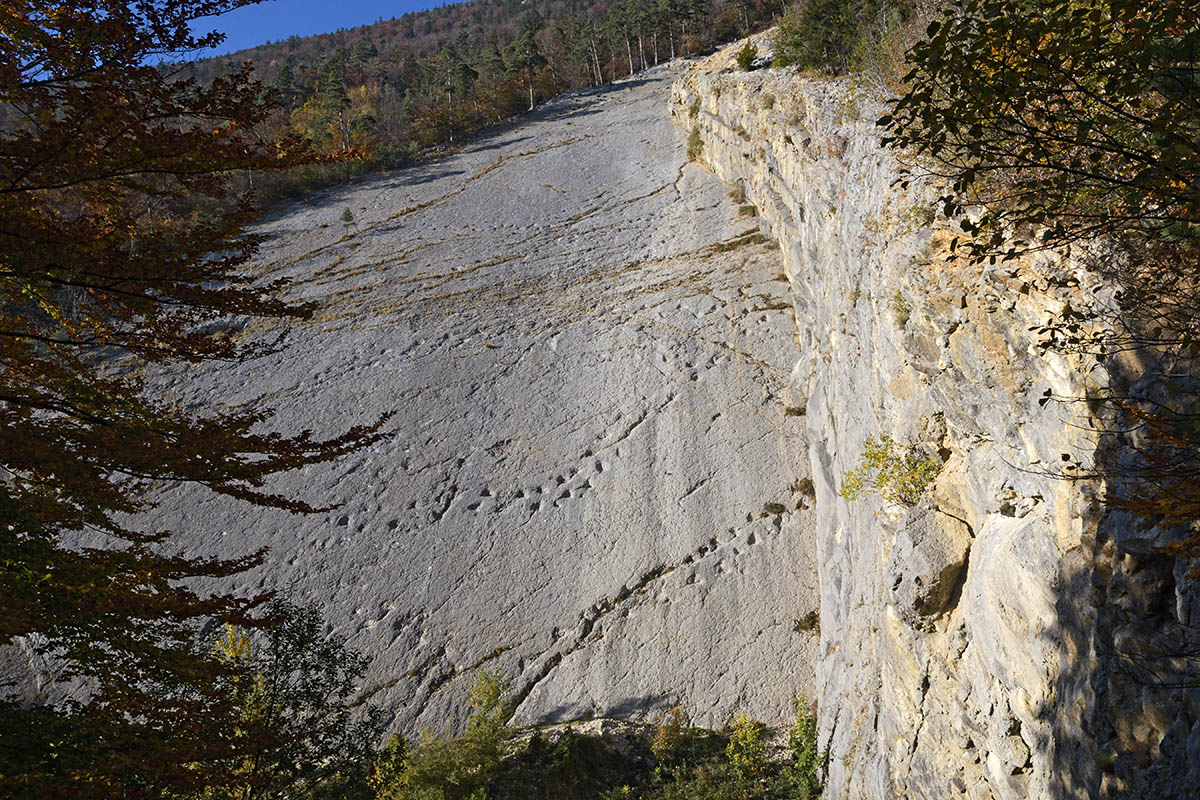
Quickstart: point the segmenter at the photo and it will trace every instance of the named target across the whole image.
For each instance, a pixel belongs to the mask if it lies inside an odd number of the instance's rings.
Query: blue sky
[[[444,0],[270,0],[257,5],[245,7],[223,15],[202,20],[195,24],[195,30],[206,32],[215,29],[227,33],[226,41],[215,51],[200,55],[214,55],[227,53],[295,35],[302,36],[335,31],[340,28],[349,28],[399,16],[407,12],[450,4]]]

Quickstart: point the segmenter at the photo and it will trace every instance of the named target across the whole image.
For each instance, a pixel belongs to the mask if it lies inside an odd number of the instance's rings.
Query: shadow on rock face
[[[582,704],[566,703],[547,709],[527,722],[537,725],[576,721],[597,718],[606,718],[655,722],[678,704],[678,697],[660,692],[659,694],[624,697],[606,703],[600,707]]]
[[[1057,604],[1061,626],[1047,633],[1048,640],[1061,643],[1068,655],[1055,685],[1061,721],[1056,727],[1055,769],[1057,797],[1158,797],[1183,800],[1200,796],[1200,584],[1190,572],[1193,562],[1168,555],[1162,549],[1192,534],[1192,525],[1165,527],[1122,510],[1107,507],[1101,515],[1092,548],[1082,549],[1066,564]],[[1195,452],[1148,439],[1142,422],[1118,413],[1108,415],[1094,472],[1105,480],[1108,497],[1135,498],[1162,490],[1161,464],[1200,463]],[[1112,365],[1112,387],[1131,404],[1167,391],[1178,402],[1195,406],[1200,395],[1196,364],[1147,360],[1148,369],[1129,360]]]

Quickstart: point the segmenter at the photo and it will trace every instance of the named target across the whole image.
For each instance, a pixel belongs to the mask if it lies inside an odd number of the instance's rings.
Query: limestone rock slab
[[[391,411],[391,438],[341,461],[280,477],[269,489],[337,509],[305,518],[249,507],[185,487],[166,487],[146,524],[180,530],[179,543],[233,555],[270,547],[267,565],[238,580],[238,589],[278,588],[323,608],[330,628],[374,658],[368,680],[380,684],[399,731],[460,721],[468,688],[479,670],[500,671],[520,699],[518,719],[545,722],[591,717],[652,718],[681,702],[698,722],[721,726],[740,710],[777,724],[790,716],[792,693],[811,690],[817,637],[794,630],[794,622],[816,607],[812,512],[800,509],[791,487],[808,472],[800,422],[786,413],[784,393],[795,355],[793,314],[777,246],[748,239],[758,225],[738,214],[722,183],[685,159],[685,139],[666,112],[674,69],[662,68],[622,83],[564,95],[515,125],[494,129],[437,160],[315,195],[275,211],[262,225],[261,274],[293,280],[295,297],[321,303],[311,323],[294,327],[282,353],[241,365],[209,365],[158,376],[155,389],[197,408],[247,404],[275,409],[274,426],[327,436]],[[239,336],[274,336],[274,328],[250,325]]]

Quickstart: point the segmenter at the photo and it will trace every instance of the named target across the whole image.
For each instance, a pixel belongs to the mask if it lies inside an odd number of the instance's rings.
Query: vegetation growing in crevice
[[[808,477],[804,477],[799,479],[793,483],[790,489],[794,494],[800,494],[811,498],[815,498],[815,487],[812,479]]]
[[[702,156],[704,143],[700,132],[698,126],[693,126],[690,131],[687,142],[687,157],[688,161],[697,161]]]
[[[909,506],[916,504],[924,491],[934,480],[941,470],[941,462],[935,458],[924,455],[919,447],[900,443],[885,435],[876,440],[873,436],[867,436],[858,465],[845,473],[838,495],[851,503],[870,491],[879,494],[886,502]]]
[[[893,313],[896,324],[901,329],[905,328],[911,316],[911,305],[900,289],[897,289],[889,299],[889,307]]]
[[[751,230],[732,239],[712,245],[709,249],[711,252],[718,253],[729,252],[750,245],[761,244],[767,241],[766,237],[758,230]]]
[[[751,69],[754,61],[757,57],[758,53],[757,47],[750,38],[747,38],[742,46],[736,54],[736,61],[739,68],[745,72]]]

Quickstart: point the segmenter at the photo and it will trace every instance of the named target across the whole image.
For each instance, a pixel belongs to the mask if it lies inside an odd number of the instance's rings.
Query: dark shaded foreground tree
[[[199,415],[147,394],[140,369],[147,365],[250,358],[280,344],[242,345],[216,331],[228,317],[244,315],[303,319],[313,308],[284,301],[284,283],[252,283],[244,269],[260,241],[243,230],[255,214],[248,200],[228,201],[225,177],[230,170],[276,170],[326,159],[298,139],[261,136],[258,129],[273,100],[245,69],[201,86],[151,62],[213,46],[220,36],[193,37],[188,21],[246,5],[252,0],[149,2],[16,0],[0,7],[0,98],[13,122],[0,130],[0,609],[0,643],[18,643],[72,692],[33,696],[6,685],[0,703],[0,785],[6,795],[44,798],[147,797],[223,784],[229,758],[270,746],[238,730],[228,685],[232,669],[197,632],[204,621],[266,627],[278,620],[255,611],[267,597],[199,593],[194,580],[229,577],[263,562],[263,551],[226,560],[179,552],[167,533],[131,527],[128,515],[152,506],[147,493],[156,483],[191,482],[244,501],[299,512],[314,510],[306,503],[265,490],[270,475],[338,457],[379,437],[381,421],[329,440],[263,431],[270,412],[260,407]],[[206,199],[223,211],[197,212]]]
[[[235,727],[245,738],[265,744],[246,754],[238,754],[224,764],[230,777],[224,786],[210,786],[192,796],[196,800],[270,800],[274,798],[327,797],[348,800],[369,795],[368,778],[387,712],[369,704],[370,694],[359,687],[369,660],[347,647],[343,638],[326,636],[320,611],[314,607],[300,608],[279,600],[270,605],[270,614],[281,623],[265,629],[247,629],[227,624],[215,645],[218,658],[232,669],[225,685],[233,699]]]
[[[937,205],[964,230],[956,251],[976,261],[995,262],[1042,249],[1067,254],[1121,288],[1114,296],[1087,297],[1041,326],[1045,346],[1086,356],[1107,365],[1117,377],[1112,389],[1087,399],[1109,409],[1108,461],[1091,465],[1066,465],[1065,474],[1107,479],[1110,505],[1162,526],[1191,526],[1169,551],[1182,557],[1200,557],[1200,315],[1200,6],[1185,0],[1078,2],[1071,0],[957,0],[908,53],[907,91],[879,123],[888,129],[888,143],[907,152],[917,169],[940,178],[946,188]]]

